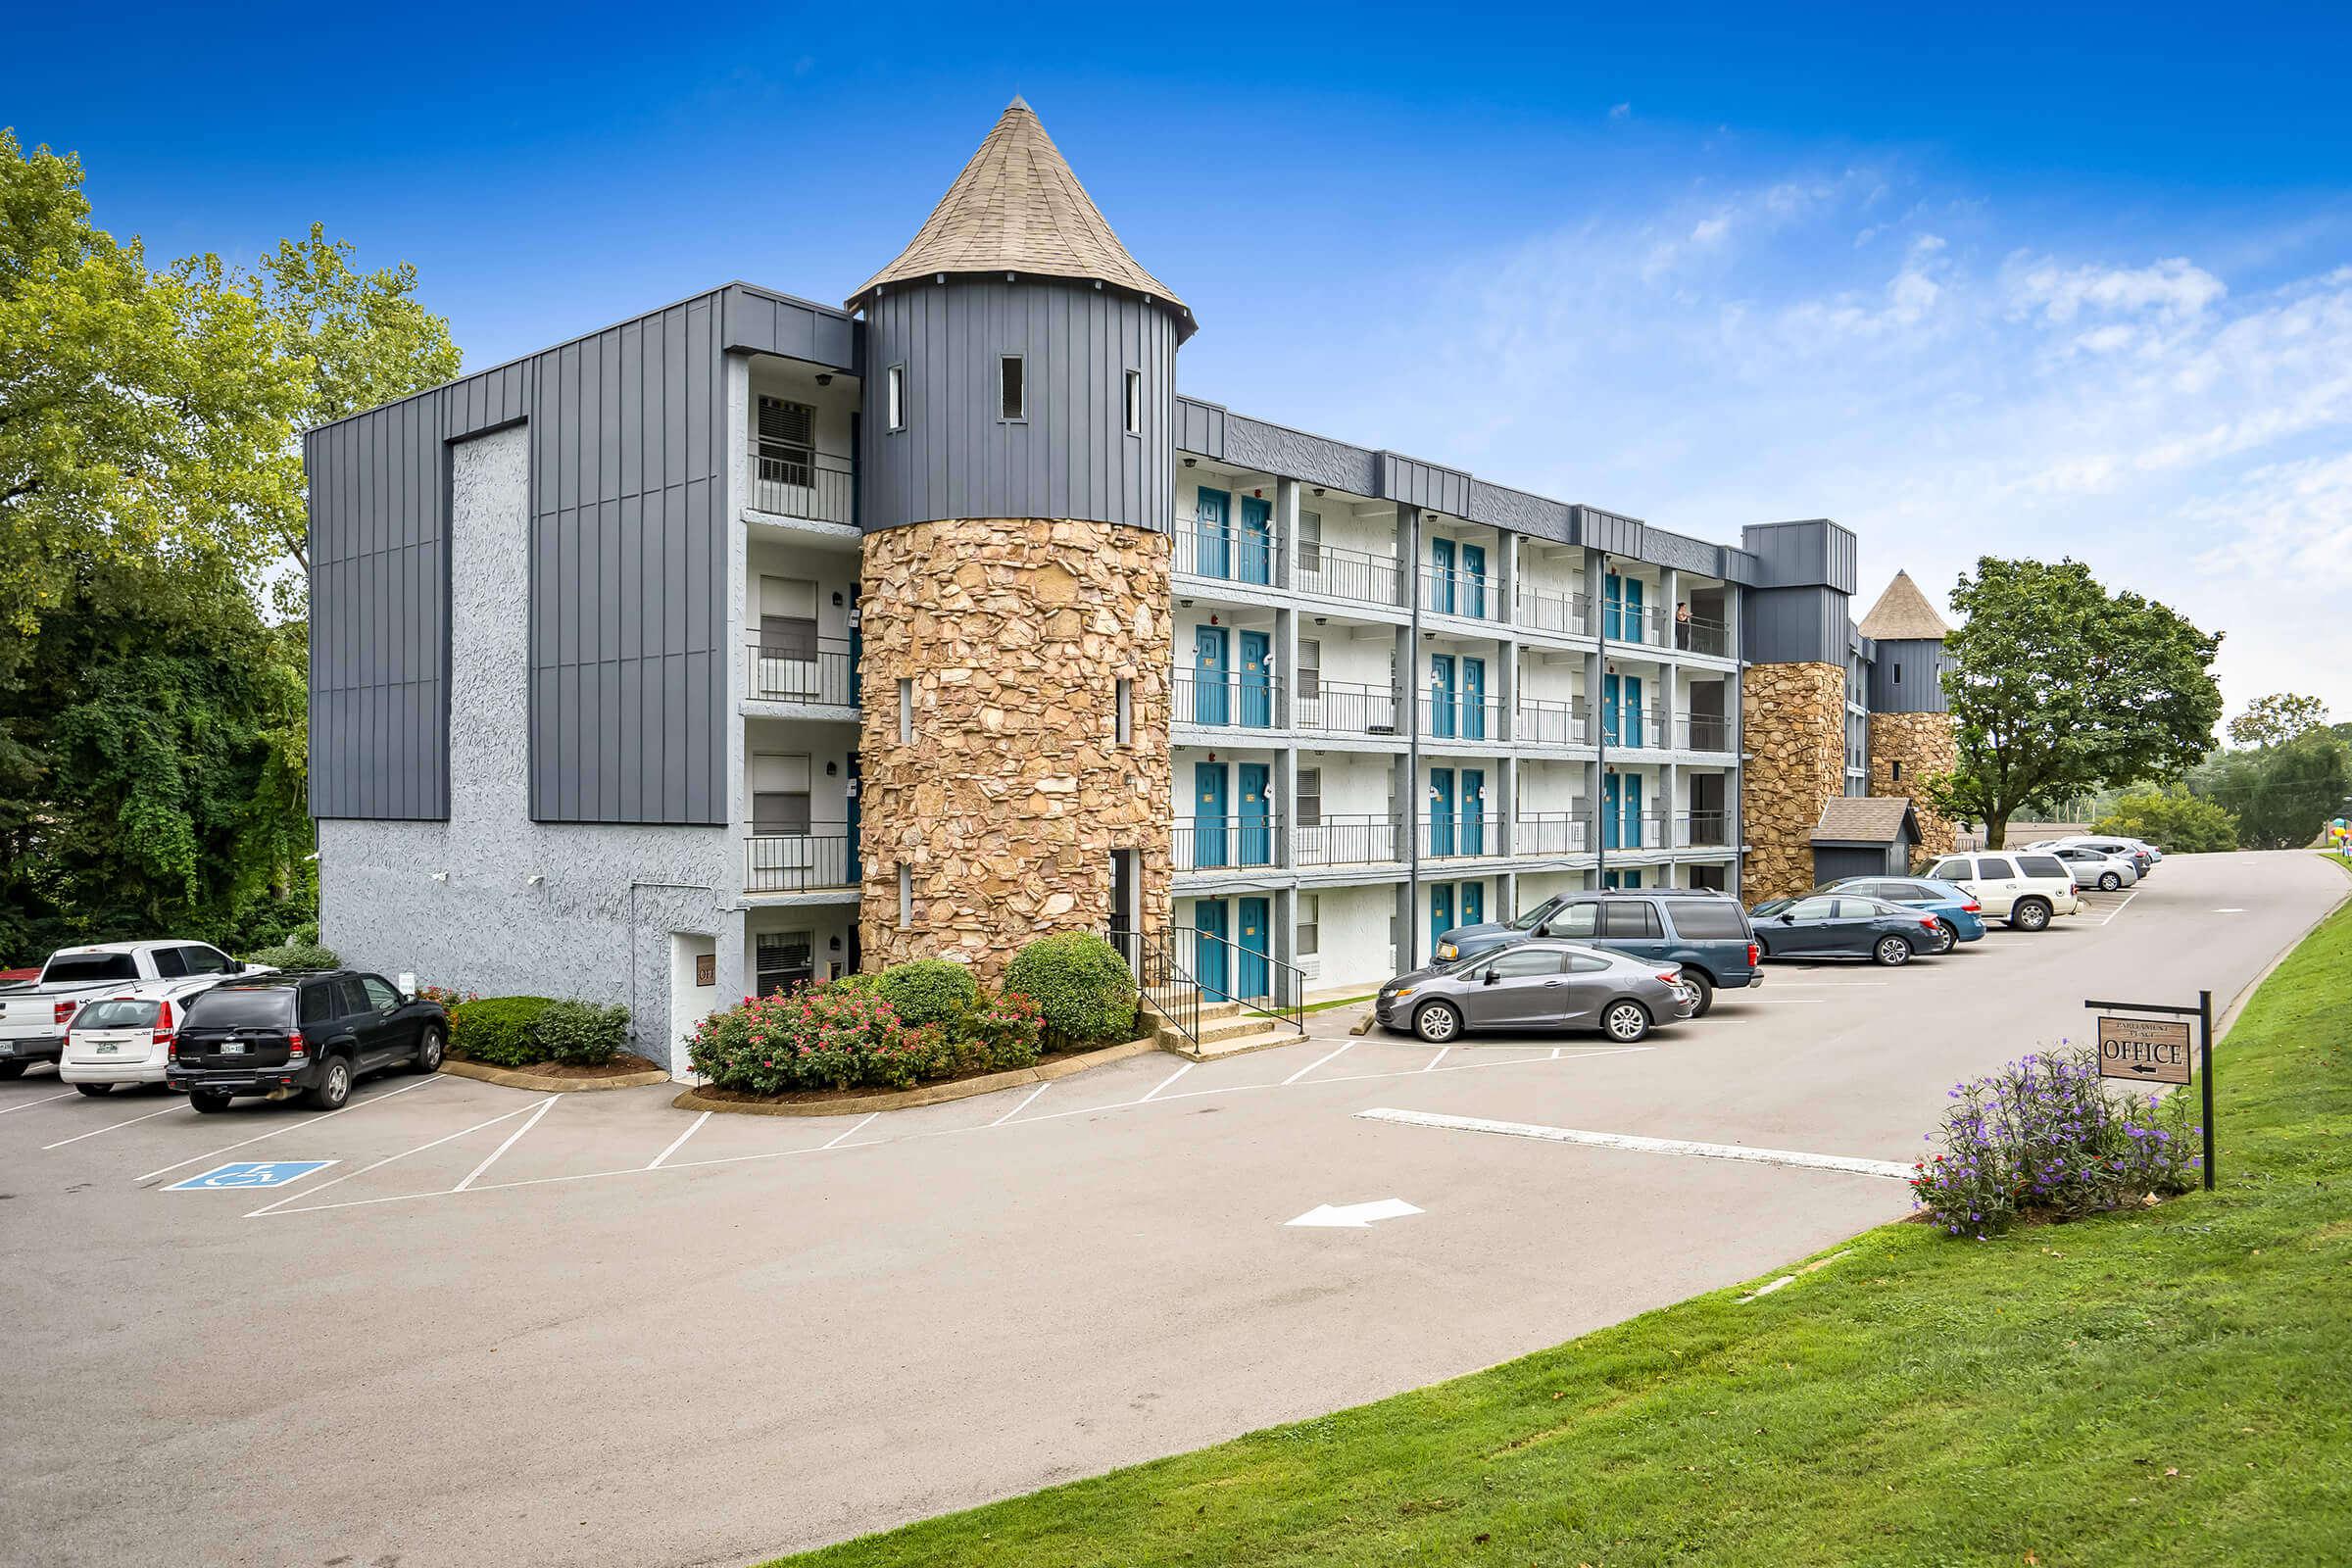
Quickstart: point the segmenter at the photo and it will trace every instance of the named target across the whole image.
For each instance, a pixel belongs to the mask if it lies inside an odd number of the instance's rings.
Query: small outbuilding
[[[1907,875],[1922,836],[1911,799],[1900,797],[1838,797],[1829,798],[1811,837],[1816,886],[1856,876]]]

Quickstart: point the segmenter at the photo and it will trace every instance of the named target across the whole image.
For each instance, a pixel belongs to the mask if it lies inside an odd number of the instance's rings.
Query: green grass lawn
[[[2331,917],[2263,985],[2219,1052],[2219,1189],[2132,1214],[2023,1230],[1989,1243],[1955,1242],[1915,1224],[1874,1230],[1779,1293],[1740,1305],[1740,1288],[1698,1298],[1488,1371],[1315,1420],[788,1559],[810,1565],[1473,1564],[2161,1564],[2336,1565],[2352,1562],[2352,907]]]

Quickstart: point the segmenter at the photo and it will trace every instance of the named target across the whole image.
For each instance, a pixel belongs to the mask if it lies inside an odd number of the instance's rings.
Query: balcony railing
[[[791,646],[756,636],[747,645],[747,694],[751,699],[853,707],[859,704],[858,670],[847,642],[820,638],[811,645]]]
[[[1501,818],[1474,811],[1435,812],[1421,822],[1421,854],[1424,858],[1435,859],[1498,857],[1502,852]]]
[[[1727,623],[1717,619],[1692,615],[1687,619],[1674,621],[1673,645],[1679,650],[1716,657],[1729,657],[1729,636]]]
[[[1402,577],[1399,563],[1394,559],[1316,542],[1300,541],[1296,554],[1294,585],[1298,592],[1391,607],[1400,606]]]
[[[1515,855],[1561,855],[1590,853],[1592,843],[1591,812],[1580,809],[1566,812],[1543,812],[1522,814],[1514,820],[1513,851]]]
[[[1607,640],[1665,647],[1669,644],[1668,627],[1672,617],[1669,611],[1654,606],[1629,607],[1613,597],[1603,600],[1600,612],[1601,635]]]
[[[1726,810],[1687,812],[1676,818],[1676,848],[1728,848],[1730,844],[1730,817]]]
[[[1521,585],[1514,596],[1518,624],[1540,630],[1575,635],[1590,634],[1591,597],[1582,593],[1562,594]]]
[[[1295,725],[1298,730],[1324,733],[1391,737],[1399,733],[1398,700],[1391,687],[1314,679],[1311,683],[1301,674],[1295,704]]]
[[[1179,519],[1174,534],[1172,569],[1175,573],[1226,580],[1253,586],[1273,586],[1279,546],[1272,528],[1250,528],[1210,518]]]
[[[1401,858],[1397,819],[1389,814],[1318,814],[1312,824],[1302,820],[1294,833],[1296,859],[1300,866],[1324,866],[1390,863]]]
[[[1178,818],[1173,828],[1173,868],[1180,872],[1273,866],[1278,862],[1282,827],[1278,815]]]
[[[746,840],[746,891],[756,893],[829,890],[856,887],[861,875],[855,841],[846,824],[820,823],[802,833],[755,833]]]
[[[756,510],[784,516],[845,524],[853,521],[854,466],[849,458],[816,451],[804,457],[776,457],[755,452],[749,501]]]
[[[1664,817],[1657,813],[1642,814],[1621,808],[1613,813],[1604,806],[1599,814],[1599,829],[1603,847],[1610,850],[1666,848]]]
[[[1424,564],[1419,569],[1423,611],[1431,613],[1449,614],[1471,619],[1501,619],[1501,597],[1495,585],[1486,573],[1469,571],[1458,565],[1449,568]]]
[[[1517,705],[1515,740],[1524,745],[1578,746],[1589,744],[1588,719],[1581,704],[1527,699]]]
[[[1281,679],[1271,673],[1218,672],[1179,667],[1174,673],[1173,715],[1176,722],[1217,727],[1267,728],[1274,726],[1279,710]]]
[[[1420,716],[1422,738],[1431,740],[1488,741],[1504,739],[1499,700],[1494,697],[1433,691],[1421,698]]]
[[[1610,710],[1604,705],[1601,719],[1602,736],[1609,748],[1621,750],[1664,749],[1668,743],[1663,715],[1636,710]]]
[[[1691,714],[1680,717],[1677,722],[1677,743],[1681,750],[1707,752],[1728,752],[1731,748],[1731,722],[1725,715]]]

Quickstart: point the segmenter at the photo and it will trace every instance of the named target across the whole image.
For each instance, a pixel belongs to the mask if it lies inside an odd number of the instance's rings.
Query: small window
[[[1592,973],[1607,970],[1611,966],[1608,960],[1596,956],[1571,953],[1568,956],[1567,970],[1573,973]]]
[[[898,923],[899,929],[906,930],[911,927],[912,903],[911,890],[911,868],[902,863],[898,868],[898,901],[899,905]]]
[[[1605,938],[1618,940],[1654,938],[1661,934],[1655,908],[1645,900],[1607,904],[1602,906],[1603,920],[1602,933]]]
[[[1296,694],[1300,700],[1311,701],[1319,699],[1319,670],[1321,647],[1319,640],[1303,639],[1298,642],[1295,672]]]
[[[913,681],[909,678],[903,678],[898,681],[899,714],[899,731],[901,744],[911,744],[913,737]]]
[[[1902,763],[1899,759],[1891,760],[1891,779],[1895,782],[1900,782],[1902,775]]]
[[[1123,747],[1132,743],[1132,679],[1121,677],[1115,681],[1115,742]]]
[[[1143,379],[1141,370],[1129,369],[1124,374],[1124,427],[1127,434],[1140,436],[1143,432]]]
[[[1312,956],[1319,954],[1319,895],[1302,893],[1298,896],[1298,914],[1295,952],[1298,956]]]
[[[1297,567],[1301,572],[1320,572],[1323,568],[1321,534],[1321,518],[1319,513],[1302,511],[1298,515],[1297,539]]]
[[[1499,979],[1554,975],[1561,972],[1563,955],[1555,949],[1522,947],[1507,949],[1493,960],[1488,972]]]
[[[1304,829],[1322,826],[1322,798],[1320,768],[1301,767],[1297,772],[1297,826]]]
[[[1898,661],[1892,666],[1892,684],[1900,685],[1902,681],[1902,667]]]
[[[902,365],[893,365],[885,372],[885,409],[886,430],[900,431],[906,428],[905,399],[905,377],[906,368]]]
[[[369,975],[361,977],[360,983],[371,1007],[376,1010],[389,1010],[399,1004],[400,998],[396,989],[380,977]]]
[[[1006,355],[1000,358],[1001,418],[1007,421],[1025,421],[1025,362],[1020,355]]]

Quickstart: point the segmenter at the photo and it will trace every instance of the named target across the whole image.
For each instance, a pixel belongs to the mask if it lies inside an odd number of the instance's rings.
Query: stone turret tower
[[[1954,824],[1932,809],[1921,793],[1927,777],[1951,771],[1956,764],[1956,741],[1940,678],[1952,662],[1943,643],[1951,629],[1906,571],[1899,571],[1857,628],[1878,645],[1870,679],[1869,760],[1871,795],[1911,797],[1921,833],[1920,854],[1935,858],[1951,853],[1955,840]]]
[[[958,956],[991,980],[1020,944],[1060,929],[1162,929],[1170,913],[1169,587],[1175,354],[1196,327],[1188,309],[1127,253],[1028,106],[1015,98],[906,248],[846,302],[867,318],[860,447],[862,551],[861,948],[869,966],[919,956]]]

